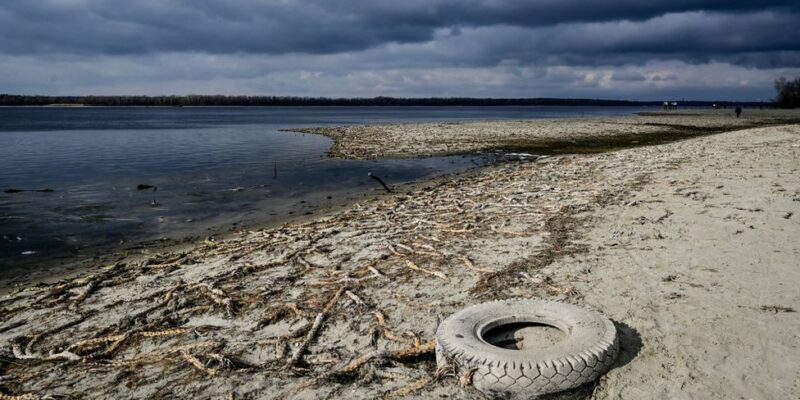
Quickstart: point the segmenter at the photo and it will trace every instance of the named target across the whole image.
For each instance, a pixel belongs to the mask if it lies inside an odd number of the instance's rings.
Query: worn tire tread
[[[436,359],[439,364],[454,363],[459,371],[474,367],[473,383],[480,391],[493,396],[514,397],[535,396],[570,389],[595,380],[611,368],[619,351],[619,343],[615,326],[610,320],[593,310],[584,310],[585,314],[575,313],[572,317],[579,323],[582,315],[593,313],[594,318],[601,317],[604,325],[601,339],[593,343],[586,343],[584,349],[552,359],[538,360],[525,359],[525,352],[520,352],[520,358],[511,361],[473,354],[448,339],[449,334],[437,331]],[[473,334],[470,332],[459,332],[463,335]],[[509,302],[500,300],[491,303]],[[460,312],[469,312],[470,308]]]

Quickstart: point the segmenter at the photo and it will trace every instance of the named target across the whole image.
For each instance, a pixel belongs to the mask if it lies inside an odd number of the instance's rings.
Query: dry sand
[[[550,398],[566,399],[647,398],[799,398],[800,316],[800,300],[798,259],[800,224],[800,124],[735,131],[658,146],[642,147],[600,154],[555,156],[534,162],[507,163],[415,187],[303,223],[251,232],[222,242],[205,242],[190,250],[100,268],[80,279],[25,288],[0,300],[0,389],[2,393],[69,396],[75,398],[356,398],[394,397],[478,399],[478,391],[457,386],[457,377],[436,373],[429,346],[439,320],[465,306],[495,298],[536,297],[589,305],[607,313],[621,329],[623,351],[616,367],[596,384]],[[567,133],[589,121],[549,121],[553,128]],[[670,125],[690,125],[696,116],[671,116]],[[605,134],[605,125],[598,125],[592,136]]]

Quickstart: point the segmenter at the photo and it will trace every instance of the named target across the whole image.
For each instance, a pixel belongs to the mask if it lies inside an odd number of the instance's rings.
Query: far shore
[[[738,120],[730,110],[700,111],[621,117],[407,124],[309,128],[300,131],[333,137],[332,156],[347,158],[414,157],[505,149],[539,155],[401,187],[393,193],[366,196],[340,208],[278,224],[93,265],[82,273],[22,286],[0,298],[0,394],[89,398],[211,397],[216,398],[484,398],[475,389],[458,385],[459,377],[437,373],[432,351],[435,328],[443,318],[467,306],[494,299],[539,297],[597,308],[614,320],[621,335],[621,354],[614,368],[596,383],[546,398],[550,400],[638,398],[796,398],[800,296],[797,290],[800,225],[800,111],[748,110]],[[321,314],[321,329],[312,327]]]

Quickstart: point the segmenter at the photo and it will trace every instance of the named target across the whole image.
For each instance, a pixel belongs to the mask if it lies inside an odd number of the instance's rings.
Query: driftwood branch
[[[301,344],[297,348],[290,359],[287,363],[288,366],[292,367],[296,366],[311,343],[316,337],[321,327],[324,320],[333,308],[342,294],[346,290],[342,286],[336,293],[320,313],[317,314],[314,321],[305,338]]]
[[[391,193],[392,191],[382,179],[375,175],[370,172],[367,175],[379,182],[387,192]]]

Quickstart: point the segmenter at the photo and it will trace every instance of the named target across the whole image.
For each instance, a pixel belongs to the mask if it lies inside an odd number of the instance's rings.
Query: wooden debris
[[[321,327],[324,320],[333,308],[341,295],[346,290],[342,286],[336,293],[321,312],[317,314],[314,321],[305,338],[297,348],[288,362],[287,365],[291,367],[296,366],[312,341],[315,339]]]
[[[421,346],[412,346],[412,347],[399,350],[384,350],[372,352],[357,358],[353,360],[340,370],[335,373],[341,375],[352,373],[357,370],[363,365],[370,361],[377,359],[389,359],[397,361],[401,361],[415,358],[424,355],[433,353],[435,350],[435,339],[428,342]]]
[[[762,305],[759,310],[771,312],[775,314],[782,312],[792,313],[796,311],[793,308],[789,307],[782,306],[776,305]]]
[[[119,335],[114,335],[98,338],[82,340],[74,343],[66,348],[67,350],[73,352],[81,352],[93,349],[97,347],[108,343],[115,342],[125,337],[127,335],[121,334]]]
[[[430,378],[426,377],[413,382],[405,386],[390,392],[385,395],[384,399],[391,399],[399,397],[407,396],[425,387],[431,382]]]
[[[360,297],[356,295],[351,291],[346,289],[345,294],[358,306],[365,306],[366,304]]]
[[[195,368],[204,373],[210,376],[216,375],[217,371],[216,369],[209,368],[196,357],[188,351],[185,350],[181,352],[183,357],[186,361],[188,363]]]
[[[216,304],[222,306],[225,310],[228,317],[233,318],[235,315],[235,307],[233,302],[222,290],[215,288],[208,284],[199,284],[195,286],[198,288],[208,297]]]
[[[367,268],[371,273],[377,277],[382,277],[385,275],[373,266],[368,266]]]
[[[308,318],[309,318],[315,315],[314,314],[301,309],[294,303],[287,303],[286,307],[298,316]]]
[[[568,297],[574,296],[578,295],[578,291],[572,286],[559,287],[559,286],[548,285],[547,290],[549,294],[554,296],[559,295],[564,295]]]
[[[418,266],[414,263],[412,261],[406,260],[406,264],[409,268],[413,270],[418,271],[443,279],[447,279],[447,277],[444,273],[423,268]]]
[[[149,338],[160,337],[166,337],[180,335],[189,332],[193,331],[195,328],[182,327],[184,328],[175,328],[158,331],[146,331],[139,333],[140,336]]]
[[[276,356],[274,357],[278,360],[284,359],[285,355],[286,355],[287,345],[286,341],[279,339],[275,344]]]
[[[466,267],[472,271],[480,273],[496,273],[496,271],[489,269],[480,268],[476,267],[470,259],[466,257],[461,257],[462,261]]]
[[[378,324],[379,331],[383,337],[389,340],[407,343],[409,341],[404,338],[395,334],[390,330],[386,324],[384,314],[379,310],[373,312],[376,317]]]
[[[464,372],[459,378],[458,383],[460,387],[466,387],[472,384],[472,378],[474,374],[477,370],[477,368],[467,368]]]
[[[40,397],[31,393],[16,395],[5,394],[0,392],[0,400],[40,400]]]
[[[52,352],[46,355],[24,351],[21,348],[17,343],[11,345],[13,357],[20,360],[58,361],[78,361],[82,358],[76,354],[69,351],[56,352]]]

